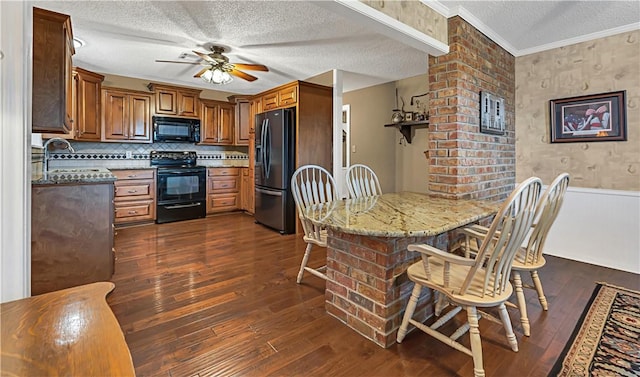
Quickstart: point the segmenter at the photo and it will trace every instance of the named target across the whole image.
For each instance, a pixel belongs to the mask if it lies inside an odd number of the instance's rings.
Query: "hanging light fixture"
[[[218,66],[212,66],[209,70],[205,71],[200,77],[206,82],[213,84],[223,85],[230,83],[233,79],[230,74]]]

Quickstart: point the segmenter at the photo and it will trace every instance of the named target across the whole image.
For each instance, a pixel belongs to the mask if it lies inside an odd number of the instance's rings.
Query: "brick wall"
[[[431,93],[429,104],[430,119],[429,134],[429,192],[443,196],[459,198],[474,198],[495,200],[504,199],[514,189],[515,181],[515,58],[457,15],[448,20],[448,27],[450,52],[442,56],[429,58],[429,89]],[[479,120],[479,91],[487,91],[505,99],[506,134],[501,136],[480,133]]]

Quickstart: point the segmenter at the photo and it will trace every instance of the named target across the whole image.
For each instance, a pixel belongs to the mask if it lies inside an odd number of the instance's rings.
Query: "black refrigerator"
[[[255,134],[255,210],[254,214],[256,222],[278,231],[282,234],[288,234],[295,233],[295,205],[290,185],[291,176],[295,170],[295,109],[291,108],[270,111],[256,115],[255,123],[256,127]]]

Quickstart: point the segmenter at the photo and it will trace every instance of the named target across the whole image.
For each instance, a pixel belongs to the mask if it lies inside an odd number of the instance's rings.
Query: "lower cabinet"
[[[155,221],[156,217],[156,192],[155,169],[132,169],[130,170],[111,170],[112,174],[117,177],[115,184],[115,224],[121,225],[125,224],[143,222]]]
[[[110,280],[114,271],[114,263],[113,198],[114,186],[113,182],[101,183],[32,185],[31,218],[31,294],[36,295],[99,281]]]
[[[241,199],[240,201],[241,205],[241,209],[251,214],[255,213],[254,212],[254,191],[252,183],[253,182],[252,178],[250,174],[250,169],[247,167],[241,169],[241,178],[240,193]]]
[[[231,211],[240,209],[240,168],[234,167],[227,167],[223,168],[207,168],[207,214]]]

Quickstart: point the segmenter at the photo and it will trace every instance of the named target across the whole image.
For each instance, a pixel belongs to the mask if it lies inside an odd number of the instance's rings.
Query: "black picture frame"
[[[550,100],[550,123],[551,143],[584,142],[615,141],[627,141],[626,108],[626,90],[618,91],[559,99]]]
[[[495,135],[504,135],[506,127],[505,110],[505,103],[504,99],[486,91],[480,91],[480,132],[483,133]]]

